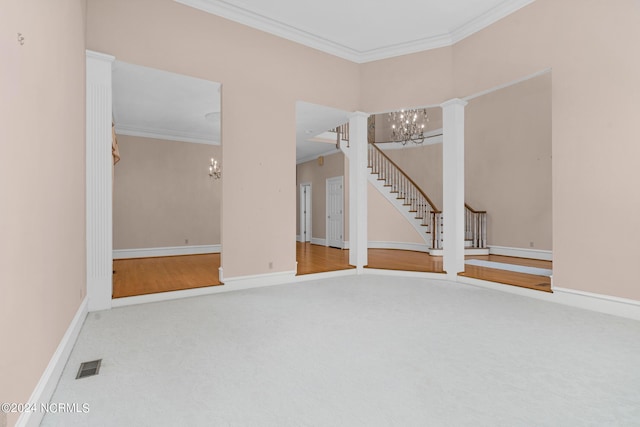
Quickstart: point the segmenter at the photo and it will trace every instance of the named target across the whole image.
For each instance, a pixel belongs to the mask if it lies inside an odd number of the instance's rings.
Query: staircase
[[[369,181],[389,200],[397,207],[420,234],[429,248],[429,253],[433,255],[442,255],[442,243],[443,217],[442,213],[412,179],[405,174],[388,156],[373,143],[369,143],[368,158],[368,166],[370,170]],[[467,254],[489,254],[486,245],[486,211],[477,211],[465,204],[465,246]]]

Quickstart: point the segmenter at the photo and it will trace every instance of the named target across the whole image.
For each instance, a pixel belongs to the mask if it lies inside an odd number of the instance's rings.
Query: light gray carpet
[[[292,284],[123,308],[89,315],[52,401],[91,404],[88,414],[47,414],[42,426],[368,426],[640,426],[640,322],[573,308],[510,294],[459,284],[418,279],[360,276]],[[99,376],[74,380],[80,361],[103,359]]]

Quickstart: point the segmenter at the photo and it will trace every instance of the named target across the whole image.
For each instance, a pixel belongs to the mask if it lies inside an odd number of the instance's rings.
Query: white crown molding
[[[153,129],[124,125],[120,125],[116,124],[115,128],[117,134],[124,135],[149,138],[174,141],[213,145],[220,145],[220,141],[217,141],[213,138],[200,135],[188,134],[178,131],[174,132],[163,129]]]
[[[452,45],[491,25],[503,18],[534,2],[534,0],[507,0],[461,26],[451,31],[450,35],[452,40]]]
[[[507,0],[481,15],[448,33],[364,51],[357,50],[264,16],[222,0],[173,0],[177,2],[251,27],[307,46],[356,63],[363,63],[449,46],[481,30],[525,6],[536,0]]]

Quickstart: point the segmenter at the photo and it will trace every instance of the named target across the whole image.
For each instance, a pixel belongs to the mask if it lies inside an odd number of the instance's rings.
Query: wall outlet
[[[272,269],[273,267],[273,262],[269,262],[268,267],[269,265],[269,269]]]
[[[529,245],[532,249],[534,247],[534,243],[532,240]]]
[[[189,244],[189,239],[185,239],[185,244]]]

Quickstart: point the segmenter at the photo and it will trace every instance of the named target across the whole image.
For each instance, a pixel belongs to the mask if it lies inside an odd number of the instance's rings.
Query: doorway
[[[326,246],[343,249],[344,245],[343,236],[344,225],[343,204],[344,197],[343,192],[343,176],[339,176],[326,179],[326,211],[327,215],[326,230]]]
[[[311,242],[312,236],[312,190],[311,183],[304,183],[300,185],[300,220],[299,241],[304,243],[307,242]]]
[[[114,168],[113,205],[113,252],[114,262],[113,297],[117,298],[219,285],[221,223],[220,219],[221,179],[215,172],[222,160],[220,129],[220,84],[213,82],[119,61],[115,61],[112,68],[113,84],[113,101],[112,114],[121,158]]]

